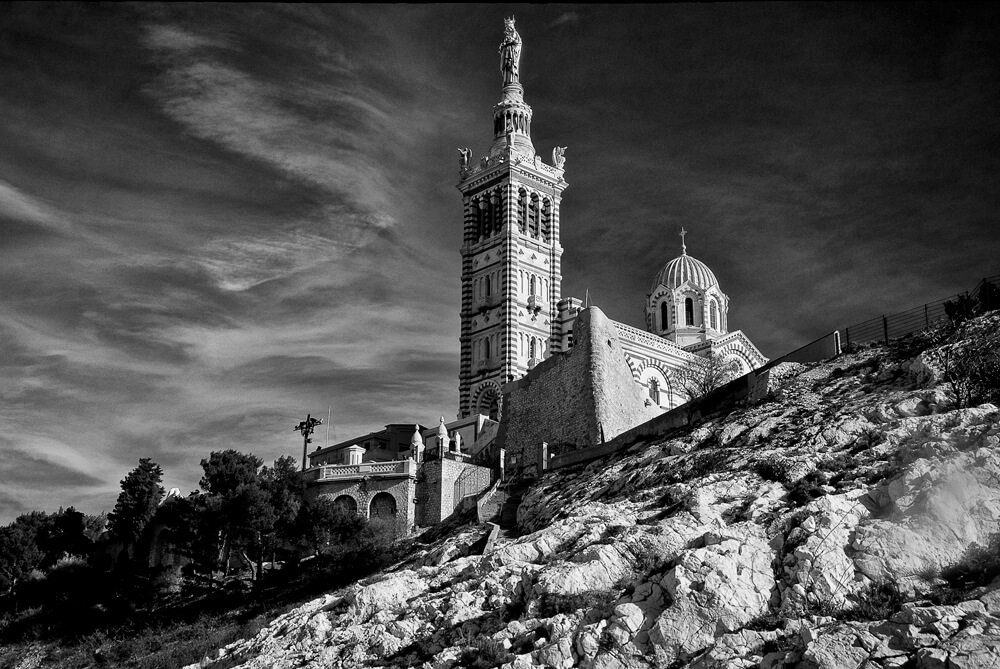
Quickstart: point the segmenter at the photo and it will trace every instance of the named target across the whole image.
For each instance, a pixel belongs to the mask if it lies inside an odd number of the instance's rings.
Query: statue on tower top
[[[504,85],[515,84],[519,83],[519,63],[522,41],[514,26],[515,20],[513,17],[504,20],[505,26],[504,40],[500,46],[499,51],[501,58],[501,70]]]

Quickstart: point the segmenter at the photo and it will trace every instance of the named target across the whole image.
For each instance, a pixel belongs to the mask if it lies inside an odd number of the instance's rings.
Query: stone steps
[[[505,491],[504,498],[499,514],[500,535],[505,538],[510,539],[516,538],[519,534],[517,523],[517,510],[522,500],[524,494],[532,483],[523,479],[512,482]]]

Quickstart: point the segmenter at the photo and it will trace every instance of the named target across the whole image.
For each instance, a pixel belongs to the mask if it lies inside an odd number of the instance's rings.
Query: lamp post
[[[311,414],[307,414],[307,419],[299,423],[293,430],[301,432],[304,440],[303,447],[302,471],[306,470],[307,449],[308,445],[312,441],[310,436],[314,431],[316,426],[323,424],[323,420],[311,417]]]

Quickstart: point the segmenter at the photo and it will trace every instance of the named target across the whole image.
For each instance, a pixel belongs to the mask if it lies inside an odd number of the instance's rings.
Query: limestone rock
[[[427,583],[412,571],[408,570],[388,575],[384,579],[368,585],[356,587],[347,595],[346,600],[349,604],[351,617],[358,622],[366,622],[379,612],[389,612],[403,608],[410,599],[426,591]]]
[[[771,591],[775,586],[767,543],[762,538],[749,536],[742,541],[727,539],[719,543],[684,552],[676,564],[662,579],[661,585],[673,602],[655,621],[649,634],[658,662],[668,664],[679,658],[683,659],[712,644],[717,636],[740,629],[743,624],[767,611]]]

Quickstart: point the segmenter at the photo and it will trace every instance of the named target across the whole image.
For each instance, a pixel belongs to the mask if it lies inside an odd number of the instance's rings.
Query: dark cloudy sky
[[[998,13],[977,6],[818,4],[622,6],[0,5],[0,523],[28,510],[73,505],[91,513],[112,507],[121,479],[140,457],[151,457],[166,469],[165,485],[193,490],[208,452],[233,447],[269,460],[301,449],[292,425],[333,405],[334,438],[342,439],[397,421],[432,423],[457,412],[460,198],[456,189],[459,147],[487,149],[500,85],[497,49],[504,15],[514,12],[524,43],[521,65],[536,147],[548,162],[553,145],[568,146],[563,218],[563,295],[590,296],[613,318],[641,326],[643,299],[657,270],[679,252],[678,229],[686,226],[689,253],[711,265],[732,302],[730,321],[773,357],[844,325],[969,289],[983,276],[1000,273],[997,176],[1000,165]]]

